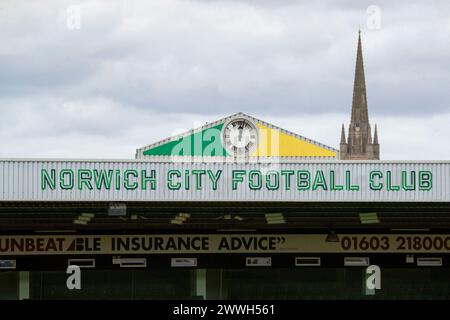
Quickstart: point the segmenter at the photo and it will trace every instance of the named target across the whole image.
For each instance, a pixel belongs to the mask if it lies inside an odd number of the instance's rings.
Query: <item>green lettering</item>
[[[400,190],[400,186],[396,185],[392,185],[392,172],[388,170],[386,173],[386,184],[387,188],[385,188],[389,191],[398,191]]]
[[[202,176],[206,174],[206,170],[192,170],[192,176],[193,174],[196,178],[196,190],[201,190],[202,188]]]
[[[110,189],[113,175],[113,170],[100,170],[94,169],[93,172],[94,180],[96,187],[98,190],[102,189],[102,185],[108,190]]]
[[[266,174],[266,186],[268,190],[278,190],[279,188],[279,173],[276,171],[268,171]],[[271,176],[275,177],[274,178],[274,180],[272,183]]]
[[[48,169],[41,169],[41,190],[45,190],[47,187],[47,185],[49,189],[54,190],[56,186],[56,171],[55,169],[51,169],[50,171],[50,175],[47,170]]]
[[[215,175],[212,170],[207,170],[208,175],[212,184],[212,188],[213,190],[217,190],[217,183],[221,175],[222,171],[223,170],[217,170]]]
[[[121,188],[121,172],[120,170],[116,170],[115,173],[115,188],[116,190],[120,190]]]
[[[136,181],[134,181],[130,183],[131,178],[129,177],[131,176],[135,179],[139,178],[138,177],[138,171],[133,169],[129,169],[124,171],[124,185],[125,189],[130,190],[134,190],[138,188],[138,182]]]
[[[288,190],[290,190],[291,178],[291,176],[295,173],[294,170],[281,170],[281,175],[284,176],[285,185],[285,189]]]
[[[249,172],[249,188],[252,190],[258,190],[262,188],[262,175],[260,171],[258,170],[252,170],[250,171]],[[254,177],[256,177],[257,178],[256,183]]]
[[[90,190],[92,190],[93,189],[91,181],[92,177],[92,171],[89,169],[79,169],[78,172],[78,189],[81,190],[83,189],[83,185],[85,186]]]
[[[190,181],[189,170],[185,170],[184,175],[184,186],[185,190],[189,190],[190,188]]]
[[[432,189],[432,172],[430,171],[419,171],[419,190],[428,191]]]
[[[371,171],[369,175],[369,185],[371,190],[377,191],[382,190],[383,186],[383,184],[380,180],[382,179],[383,175],[381,171],[373,170],[375,171]]]
[[[341,185],[336,185],[335,182],[335,174],[334,170],[331,170],[330,173],[330,190],[335,191],[339,191],[343,190],[343,186]]]
[[[352,185],[351,180],[351,172],[348,170],[347,169],[345,173],[346,177],[346,190],[349,191],[358,191],[359,189],[359,185]]]
[[[69,190],[74,188],[74,174],[73,170],[69,169],[62,169],[60,172],[59,177],[60,175],[60,185],[61,189],[65,190]],[[68,179],[65,178],[67,177]]]
[[[309,171],[303,170],[298,170],[297,173],[297,189],[300,190],[309,190],[310,188],[311,174]]]
[[[324,174],[322,170],[317,170],[314,180],[312,188],[312,190],[317,190],[320,186],[323,190],[327,190],[327,186],[325,180]]]
[[[415,171],[411,171],[410,174],[410,181],[408,185],[407,176],[407,171],[402,171],[402,186],[403,190],[408,191],[412,191],[416,189],[416,175]]]
[[[178,181],[176,182],[173,181],[174,177],[179,178],[181,178],[181,174],[182,175],[180,170],[169,170],[167,174],[168,186],[169,189],[172,190],[179,190],[181,187],[181,182]]]
[[[147,190],[147,185],[150,181],[150,189],[152,190],[156,190],[156,171],[154,170],[150,170],[150,176],[147,176],[147,170],[141,170],[141,189],[143,190]]]
[[[246,171],[244,170],[233,170],[232,173],[232,190],[237,190],[237,187],[238,183],[242,183],[244,181],[244,177],[246,173]]]

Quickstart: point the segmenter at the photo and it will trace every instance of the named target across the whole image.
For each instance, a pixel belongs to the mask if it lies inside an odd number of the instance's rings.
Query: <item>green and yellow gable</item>
[[[184,133],[138,149],[136,153],[136,158],[141,159],[159,159],[167,157],[217,157],[224,158],[233,157],[234,155],[224,144],[223,132],[226,125],[234,120],[243,120],[250,122],[257,132],[258,138],[256,144],[248,153],[250,157],[259,158],[277,157],[297,159],[298,158],[305,158],[338,159],[338,150],[299,135],[280,128],[244,114],[238,113]]]

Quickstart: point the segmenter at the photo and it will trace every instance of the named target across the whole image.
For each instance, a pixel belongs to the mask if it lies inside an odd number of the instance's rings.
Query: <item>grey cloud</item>
[[[368,1],[214,1],[152,1],[146,2],[108,1],[62,1],[30,2],[18,0],[1,3],[0,26],[2,40],[0,44],[0,147],[5,150],[5,141],[25,141],[41,138],[50,143],[56,142],[55,132],[76,144],[88,145],[83,140],[95,140],[116,150],[114,145],[122,145],[129,149],[154,141],[196,118],[212,121],[218,116],[243,111],[261,118],[288,117],[298,119],[300,133],[302,119],[306,116],[311,123],[321,123],[326,114],[341,114],[343,119],[336,123],[326,122],[332,127],[326,131],[339,130],[341,122],[348,122],[350,112],[358,25],[362,28],[364,56],[370,116],[376,119],[410,117],[419,119],[450,113],[448,84],[450,80],[449,56],[450,24],[448,17],[450,3],[443,1],[411,1],[405,2],[375,1],[382,11],[381,30],[368,30],[366,25]],[[81,30],[69,30],[66,25],[66,8],[79,3],[81,11]],[[73,153],[64,148],[56,150],[47,145],[48,154]],[[336,146],[335,136],[327,138],[320,136],[317,140]],[[138,130],[127,142],[120,140],[131,131]],[[169,119],[173,121],[160,128],[158,119]],[[146,126],[157,125],[159,130],[146,131]],[[18,151],[8,143],[7,147]]]
[[[328,2],[308,6],[307,2],[295,3],[270,9],[258,2],[203,2],[195,3],[183,1],[169,5],[155,1],[148,5],[110,5],[100,2],[80,4],[82,26],[80,30],[69,31],[65,26],[64,13],[67,6],[56,3],[44,10],[35,6],[37,19],[31,19],[32,11],[23,7],[8,13],[29,21],[29,28],[24,28],[12,18],[9,35],[7,54],[2,54],[1,94],[7,96],[44,91],[73,96],[103,95],[125,104],[158,110],[210,112],[212,103],[223,101],[219,106],[233,108],[237,100],[240,108],[254,110],[271,108],[280,100],[277,110],[284,113],[308,111],[323,112],[340,112],[350,99],[356,41],[356,25],[358,20],[365,20],[365,5],[360,5],[360,10],[352,10],[358,3],[350,1],[334,7]],[[426,101],[437,92],[446,95],[445,89],[436,88],[436,82],[445,83],[449,77],[449,70],[442,70],[442,63],[450,52],[445,38],[433,33],[446,16],[435,9],[423,9],[423,5],[393,6],[381,1],[384,25],[381,30],[365,31],[363,35],[369,95],[375,113],[388,114],[392,112],[391,104],[398,104],[398,86],[423,89],[412,91],[419,95],[394,108],[396,113],[412,112],[421,113],[418,101]],[[446,107],[436,101],[427,109],[440,113]],[[437,17],[430,23],[429,13]],[[397,28],[403,22],[403,31]],[[30,31],[37,36],[30,37]]]

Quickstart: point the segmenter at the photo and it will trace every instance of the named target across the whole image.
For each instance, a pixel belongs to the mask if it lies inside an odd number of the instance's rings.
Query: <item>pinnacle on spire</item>
[[[367,145],[368,145],[372,144],[372,140],[371,133],[370,129],[369,129],[367,137]]]
[[[378,139],[377,129],[377,125],[375,123],[374,138],[373,144],[379,144]]]
[[[346,142],[345,135],[345,131],[344,124],[342,124],[341,136],[341,140],[340,142],[341,144],[345,144]]]

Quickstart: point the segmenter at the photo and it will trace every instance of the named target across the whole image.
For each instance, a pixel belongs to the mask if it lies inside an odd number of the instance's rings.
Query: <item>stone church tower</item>
[[[375,124],[374,136],[372,141],[371,127],[369,122],[365,80],[362,51],[361,38],[360,32],[359,31],[358,40],[356,63],[353,94],[351,120],[348,133],[348,141],[346,141],[344,124],[342,128],[340,146],[340,160],[379,160],[379,145],[376,125]]]

